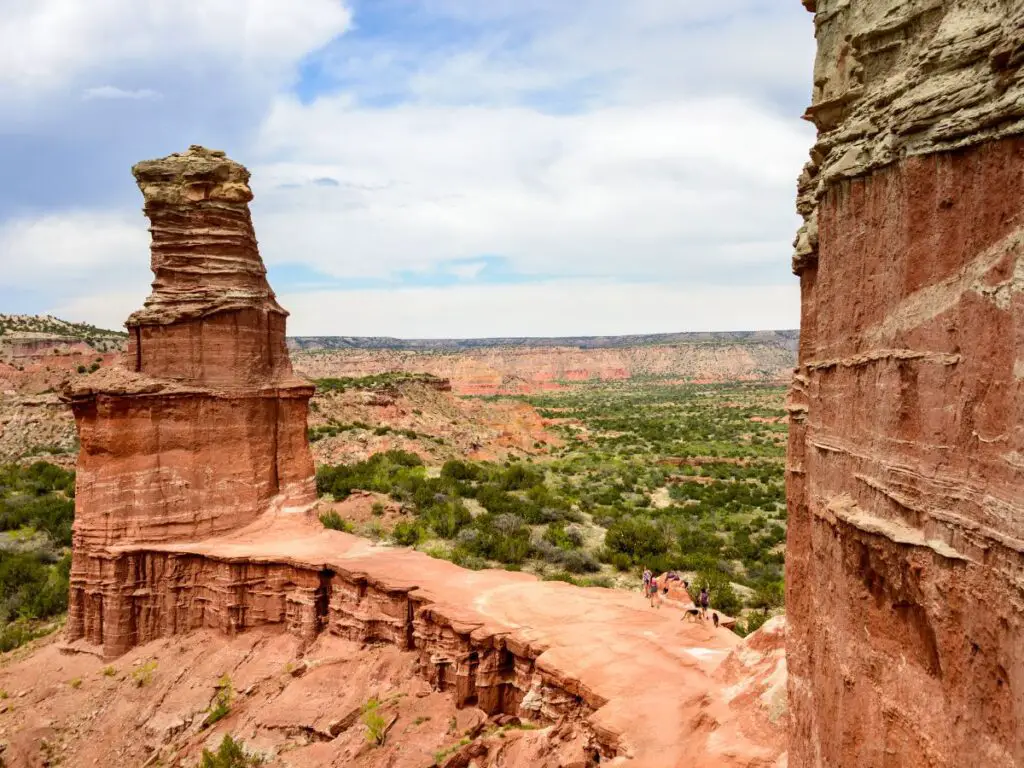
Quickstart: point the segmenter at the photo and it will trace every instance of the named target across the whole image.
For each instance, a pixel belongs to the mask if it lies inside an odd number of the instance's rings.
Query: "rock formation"
[[[414,551],[377,546],[322,526],[313,514],[313,467],[306,438],[306,408],[313,386],[294,377],[284,350],[284,314],[267,284],[248,216],[248,172],[219,153],[193,146],[188,152],[135,166],[153,228],[153,294],[127,322],[131,335],[123,366],[73,380],[66,389],[81,437],[67,648],[112,659],[148,642],[201,630],[229,637],[247,630],[292,635],[309,645],[330,637],[362,647],[393,646],[434,690],[451,696],[457,706],[559,726],[537,737],[539,751],[519,753],[531,766],[586,766],[601,758],[632,757],[635,768],[672,766],[775,766],[785,757],[777,701],[757,703],[777,684],[777,652],[751,649],[764,669],[763,682],[735,686],[735,665],[715,675],[740,638],[724,628],[681,622],[675,612],[650,610],[639,594],[577,587],[504,571],[469,571]],[[498,744],[493,751],[455,756],[445,765],[508,765]],[[312,764],[340,764],[341,756],[328,753]],[[713,738],[720,725],[731,735],[727,744]],[[388,765],[423,765],[421,755]],[[191,713],[188,720],[200,731],[202,719]],[[360,690],[364,702],[376,689]]]
[[[83,500],[83,512],[100,508],[107,519],[105,545],[120,537],[109,530],[118,518],[117,509],[148,506],[138,531],[127,531],[132,540],[168,540],[175,525],[183,521],[190,537],[234,528],[255,518],[270,505],[299,506],[313,502],[312,463],[305,439],[307,402],[314,388],[292,374],[284,338],[286,313],[277,303],[265,277],[247,207],[252,197],[246,169],[218,152],[192,147],[188,152],[138,164],[132,169],[145,200],[145,213],[151,219],[153,290],[144,307],[126,321],[130,334],[125,360],[130,375],[109,381],[77,383],[71,398],[84,449],[82,491],[105,495]],[[129,460],[136,475],[131,489],[109,486],[101,477],[91,478],[89,457],[101,455],[101,470],[118,479],[131,474],[111,458]],[[142,445],[124,439],[124,432],[141,417]],[[180,463],[167,460],[176,447],[188,452]],[[112,499],[112,493],[132,496],[122,507]],[[146,496],[160,496],[160,510],[146,503]],[[80,536],[90,535],[88,518],[79,528]]]
[[[800,181],[798,208],[804,219],[792,264],[803,288],[800,357],[790,403],[788,590],[792,768],[1024,766],[1024,433],[1020,428],[1024,404],[1024,325],[1024,1],[1015,0],[803,0],[814,16],[818,43],[813,102],[807,113],[819,135]]]
[[[104,643],[110,653],[132,646],[135,630],[109,570],[119,561],[106,555],[109,547],[192,540],[240,528],[272,509],[301,509],[315,501],[312,460],[306,440],[306,412],[314,387],[292,374],[284,340],[285,316],[268,285],[249,216],[248,170],[218,152],[192,146],[187,152],[136,165],[133,169],[152,225],[153,290],[144,307],[127,320],[130,337],[123,366],[73,380],[64,394],[71,404],[80,436],[69,634]]]

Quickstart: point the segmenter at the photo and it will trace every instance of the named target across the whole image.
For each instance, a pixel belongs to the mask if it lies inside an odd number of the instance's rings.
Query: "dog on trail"
[[[718,612],[713,612],[712,616],[714,627],[717,629],[719,626],[719,617],[717,613]]]
[[[685,610],[681,620],[699,621],[701,617],[700,616],[700,612],[698,608],[694,607]]]

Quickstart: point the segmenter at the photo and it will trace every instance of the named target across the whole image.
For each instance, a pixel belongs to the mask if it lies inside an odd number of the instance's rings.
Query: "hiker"
[[[652,577],[650,584],[650,603],[651,607],[656,607],[660,609],[661,603],[661,599],[659,595],[659,589],[658,580]]]
[[[643,590],[645,598],[650,598],[650,588],[652,577],[652,573],[645,565],[643,572],[642,578],[643,582]]]
[[[699,601],[702,618],[707,618],[707,613],[710,601],[708,589],[705,587],[700,590]]]

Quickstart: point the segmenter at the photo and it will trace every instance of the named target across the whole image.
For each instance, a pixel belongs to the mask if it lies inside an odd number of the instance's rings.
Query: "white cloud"
[[[17,91],[59,88],[90,72],[116,66],[137,70],[164,61],[186,72],[212,60],[264,72],[291,65],[302,55],[321,46],[345,30],[350,22],[350,13],[340,0],[157,0],[31,0],[0,0],[0,86]]]
[[[149,237],[144,219],[137,212],[133,215],[119,212],[70,211],[11,219],[0,224],[0,287],[12,288],[76,286],[83,280],[100,276],[108,278],[110,274],[120,271],[133,278],[148,267]]]
[[[796,313],[780,318],[775,300],[796,295],[787,264],[796,219],[793,186],[814,132],[783,102],[811,78],[812,18],[798,7],[780,12],[778,0],[584,0],[568,4],[541,0],[354,0],[357,9],[372,7],[374,32],[344,36],[315,57],[341,90],[310,98],[311,81],[305,82],[302,102],[290,90],[300,63],[351,25],[345,0],[37,0],[0,0],[0,114],[10,134],[51,135],[66,151],[46,153],[61,170],[79,171],[85,181],[55,187],[70,211],[23,214],[0,224],[0,290],[34,290],[78,317],[114,326],[140,302],[148,284],[147,234],[126,172],[135,151],[168,153],[198,140],[224,149],[253,170],[255,228],[268,264],[297,263],[340,277],[382,277],[406,269],[433,275],[442,263],[465,281],[479,276],[481,255],[505,257],[512,271],[571,279],[526,285],[292,295],[289,306],[309,332],[423,335],[594,333],[722,327],[739,328],[793,326]],[[94,202],[90,186],[105,153],[123,163],[117,202]],[[107,100],[129,102],[113,134]],[[457,21],[453,38],[438,33],[438,15]],[[433,331],[416,331],[418,310]],[[128,207],[83,212],[87,204]],[[359,307],[358,318],[332,308]]]
[[[444,338],[567,335],[605,335],[706,330],[781,329],[799,327],[799,289],[797,285],[765,287],[723,285],[700,287],[672,284],[622,284],[588,281],[556,281],[542,284],[301,293],[280,295],[279,300],[292,313],[288,323],[288,335],[380,335],[404,338]]]
[[[160,93],[150,89],[126,90],[110,85],[105,85],[85,89],[82,98],[85,100],[102,99],[119,100],[148,100],[160,98]]]
[[[693,278],[711,269],[756,266],[787,275],[789,246],[797,220],[792,204],[794,171],[806,156],[809,133],[794,121],[786,121],[747,101],[729,98],[697,98],[632,107],[607,108],[576,115],[553,116],[518,107],[427,107],[411,105],[385,110],[362,109],[341,96],[304,105],[288,97],[278,101],[257,142],[257,155],[274,159],[253,166],[258,230],[265,258],[272,262],[302,261],[336,276],[383,276],[400,269],[427,269],[440,261],[491,254],[509,257],[513,267],[527,273]],[[338,188],[278,188],[319,174],[340,180]]]
[[[470,262],[448,265],[446,271],[463,280],[471,280],[477,278],[487,265],[486,261],[472,261]]]

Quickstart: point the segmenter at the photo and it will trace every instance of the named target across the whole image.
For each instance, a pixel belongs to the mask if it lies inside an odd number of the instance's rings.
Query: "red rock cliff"
[[[803,288],[800,360],[792,392],[789,460],[788,645],[791,718],[791,767],[1024,766],[1024,388],[1024,137],[1024,3],[1019,0],[803,0],[814,11],[818,46],[813,104],[807,113],[820,133],[800,182],[799,209],[804,218],[793,263]]]

